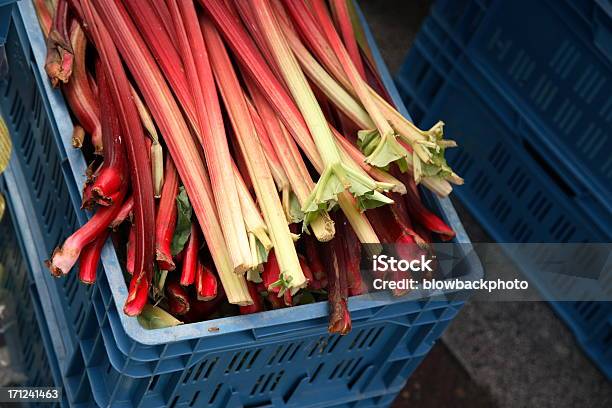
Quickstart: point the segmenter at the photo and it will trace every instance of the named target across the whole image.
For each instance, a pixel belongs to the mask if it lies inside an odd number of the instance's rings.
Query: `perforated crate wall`
[[[27,377],[27,381],[22,386],[56,386],[44,345],[38,322],[34,311],[35,292],[28,274],[26,264],[19,246],[17,236],[7,209],[7,213],[0,223],[0,263],[4,268],[4,276],[0,282],[1,288],[9,292],[14,303],[10,309],[16,314],[15,319],[17,337],[12,340],[16,342],[7,345],[16,348],[10,349],[12,362],[17,365],[13,367],[16,371],[22,371]],[[44,404],[47,407],[60,405],[58,404]],[[32,406],[43,406],[43,404],[33,404]]]

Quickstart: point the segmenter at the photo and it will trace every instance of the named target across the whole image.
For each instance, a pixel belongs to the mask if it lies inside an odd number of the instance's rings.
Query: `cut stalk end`
[[[85,137],[85,132],[84,128],[79,125],[75,125],[73,130],[72,139],[72,146],[75,148],[80,149],[83,145]]]

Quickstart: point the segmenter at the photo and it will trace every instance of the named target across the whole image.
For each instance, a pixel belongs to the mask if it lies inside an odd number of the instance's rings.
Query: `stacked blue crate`
[[[18,384],[23,386],[44,387],[56,387],[63,388],[54,349],[51,344],[48,324],[44,319],[37,290],[29,271],[30,267],[28,262],[31,254],[25,252],[22,237],[16,227],[20,208],[16,208],[14,201],[9,198],[5,215],[0,222],[0,264],[3,272],[0,278],[0,287],[10,298],[11,304],[10,311],[5,310],[3,314],[14,313],[14,320],[7,329],[5,347],[9,347],[11,362],[11,368],[18,372],[23,372],[26,376],[25,382]],[[33,407],[43,406],[47,407],[68,406],[65,396],[61,403],[31,403]],[[4,180],[0,178],[0,193],[6,193],[6,185]]]
[[[462,146],[449,153],[449,161],[466,180],[466,185],[455,190],[458,196],[495,240],[502,242],[609,242],[612,238],[612,37],[612,11],[609,2],[588,0],[578,1],[520,0],[509,2],[490,0],[439,0],[434,6],[396,79],[404,101],[419,124],[426,128],[440,118],[445,119],[447,134]],[[587,352],[608,376],[612,379],[612,302],[552,302],[553,307],[567,322]],[[565,284],[562,278],[553,283],[541,280],[537,270],[523,269],[544,294]],[[612,289],[610,281],[585,299],[604,298]]]

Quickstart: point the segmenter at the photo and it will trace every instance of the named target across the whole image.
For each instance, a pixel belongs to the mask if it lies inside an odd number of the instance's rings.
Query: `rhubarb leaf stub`
[[[382,137],[377,129],[372,130],[362,130],[358,132],[358,137],[357,144],[361,151],[367,156],[365,161],[369,164],[376,167],[386,169],[391,163],[395,162],[403,173],[407,168],[406,157],[410,154],[404,147],[399,144],[394,134],[389,134]]]

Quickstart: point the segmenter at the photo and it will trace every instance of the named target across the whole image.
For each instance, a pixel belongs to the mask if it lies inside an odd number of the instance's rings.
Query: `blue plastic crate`
[[[11,367],[27,376],[27,381],[19,385],[25,386],[54,387],[62,388],[61,376],[53,348],[50,344],[48,329],[42,313],[36,287],[31,278],[29,272],[28,256],[22,252],[21,237],[13,226],[12,220],[16,219],[13,204],[9,199],[7,213],[0,223],[0,263],[4,268],[4,273],[0,280],[0,288],[9,292],[13,303],[11,310],[15,315],[15,320],[7,330],[5,339],[11,353]],[[41,406],[50,407],[68,406],[65,396],[62,403],[49,404],[37,403],[29,404],[35,407]],[[0,192],[5,192],[4,183],[0,180]]]
[[[544,141],[553,142],[556,128],[557,145],[570,141],[540,106],[525,100],[530,98],[547,107],[556,115],[564,99],[555,99],[565,92],[574,92],[565,80],[582,76],[582,70],[602,72],[608,66],[595,44],[586,43],[586,30],[601,26],[588,27],[584,24],[590,16],[610,17],[590,1],[574,2],[575,10],[563,1],[556,2],[554,10],[547,1],[525,2],[462,1],[438,1],[424,24],[396,80],[405,102],[419,124],[426,127],[442,117],[445,121],[447,134],[458,141],[460,148],[449,151],[449,160],[459,174],[466,178],[466,184],[455,191],[457,195],[495,240],[502,242],[609,242],[612,237],[612,215],[601,201],[601,191],[594,188],[595,170],[577,175],[583,168],[573,167],[571,157],[566,162],[556,159]],[[612,302],[552,302],[553,307],[565,319],[590,357],[612,378]],[[585,102],[583,115],[578,117],[582,129],[589,128],[580,118],[592,117],[594,127],[601,126],[602,132],[601,161],[583,159],[587,165],[604,163],[611,157],[610,116],[598,117],[601,112]],[[576,50],[556,57],[562,60],[592,56],[592,64],[580,64],[564,70],[566,77],[558,78],[558,64],[549,64],[547,53],[555,51],[562,47]],[[539,280],[538,271],[528,269],[522,259],[515,259],[544,295],[564,286],[563,276],[554,282]],[[612,76],[608,74],[599,92],[590,92],[599,109],[607,105],[601,99],[601,89],[610,89]],[[526,20],[540,16],[543,9],[548,11],[547,18],[539,18],[538,36],[534,34]],[[533,84],[541,78],[549,79],[546,86]],[[567,26],[570,16],[574,18],[577,27]],[[597,288],[602,292],[612,290],[612,282],[606,287]],[[499,48],[501,44],[506,44],[506,55]],[[539,41],[555,41],[556,47]],[[542,48],[542,55],[529,51]],[[576,97],[575,104],[584,102]]]
[[[11,5],[12,5],[18,1],[20,0],[0,0],[0,7]]]
[[[246,316],[239,316],[151,331],[143,330],[135,319],[126,317],[121,310],[128,292],[113,247],[109,243],[102,252],[103,271],[99,271],[97,284],[91,287],[78,283],[76,270],[64,279],[54,279],[40,267],[45,257],[72,231],[87,218],[80,210],[80,187],[84,181],[85,163],[80,152],[70,146],[72,123],[60,93],[50,87],[43,69],[45,47],[31,3],[20,2],[7,43],[10,73],[7,81],[0,84],[0,105],[13,138],[16,153],[5,178],[13,180],[10,196],[19,196],[36,242],[41,248],[34,274],[39,293],[46,292],[47,307],[43,309],[55,322],[60,334],[51,338],[58,355],[60,369],[69,403],[86,406],[91,395],[100,406],[199,406],[365,406],[369,403],[387,406],[463,304],[462,298],[432,301],[407,297],[398,302],[388,294],[353,297],[349,303],[353,319],[353,332],[347,336],[332,336],[327,333],[327,303],[320,303]],[[428,196],[431,205],[456,230],[458,242],[470,243],[449,200],[437,200]],[[464,272],[466,280],[482,277],[482,269],[478,259],[471,257]],[[398,99],[387,71],[382,67],[391,92]]]

